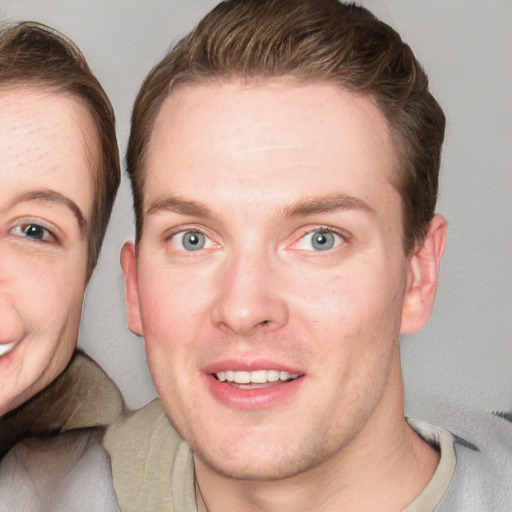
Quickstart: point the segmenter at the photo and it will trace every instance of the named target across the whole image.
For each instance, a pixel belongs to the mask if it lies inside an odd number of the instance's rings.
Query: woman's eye
[[[183,249],[187,251],[196,251],[207,248],[211,247],[212,243],[211,241],[203,232],[199,231],[189,230],[191,231],[182,231],[175,234],[171,237],[171,244],[179,249]]]
[[[27,238],[34,241],[39,241],[50,242],[56,239],[52,232],[46,228],[38,224],[34,223],[23,223],[11,229],[12,233],[18,236]]]
[[[296,245],[296,248],[304,250],[326,251],[338,246],[342,243],[342,237],[334,232],[327,230],[316,230],[306,234],[300,239]]]

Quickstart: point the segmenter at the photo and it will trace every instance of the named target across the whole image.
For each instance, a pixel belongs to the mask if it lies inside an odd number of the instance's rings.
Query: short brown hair
[[[95,189],[93,206],[88,235],[88,257],[87,278],[89,278],[97,261],[119,184],[120,180],[120,166],[113,108],[105,92],[91,71],[83,55],[76,45],[68,38],[54,29],[35,22],[23,22],[18,24],[5,27],[0,33],[0,88],[15,88],[31,85],[40,86],[58,94],[66,94],[80,101],[89,112],[96,128],[100,151],[99,168],[93,170]]]
[[[394,30],[365,9],[354,4],[345,4],[335,0],[227,0],[215,7],[190,34],[176,44],[146,78],[137,97],[132,116],[132,125],[127,154],[127,170],[132,183],[138,241],[143,227],[143,195],[145,155],[155,119],[164,100],[176,86],[219,79],[242,78],[274,78],[290,76],[302,82],[329,81],[349,90],[371,96],[388,121],[397,153],[400,174],[397,187],[403,198],[404,212],[404,248],[408,254],[424,236],[434,213],[437,195],[441,148],[444,136],[445,118],[442,110],[428,89],[428,78],[411,50]]]

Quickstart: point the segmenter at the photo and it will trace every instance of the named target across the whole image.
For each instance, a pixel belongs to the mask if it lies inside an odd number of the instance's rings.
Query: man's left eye
[[[299,240],[295,247],[302,250],[327,251],[340,245],[343,241],[341,236],[331,231],[322,229],[313,231],[306,234]]]
[[[38,224],[34,223],[25,223],[14,227],[11,230],[12,233],[18,236],[27,238],[31,240],[49,242],[55,240],[55,236],[46,228]]]

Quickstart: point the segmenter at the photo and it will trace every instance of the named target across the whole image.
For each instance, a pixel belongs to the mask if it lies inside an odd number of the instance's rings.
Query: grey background
[[[419,334],[403,337],[402,349],[407,401],[411,404],[423,396],[432,395],[484,409],[512,409],[512,168],[512,0],[408,0],[369,0],[361,2],[397,29],[414,50],[430,75],[432,89],[448,115],[448,129],[443,157],[440,199],[438,209],[449,220],[449,234],[436,306],[428,327]],[[51,25],[68,35],[80,46],[111,98],[117,113],[120,145],[123,154],[128,133],[130,108],[141,81],[149,70],[163,55],[170,44],[186,32],[215,4],[216,0],[0,0],[0,19],[5,20],[35,20]],[[101,363],[122,389],[129,406],[138,408],[156,395],[145,362],[143,342],[127,330],[123,294],[124,288],[119,263],[119,248],[133,235],[131,201],[128,185],[124,178],[98,267],[88,288],[80,339],[81,346]]]

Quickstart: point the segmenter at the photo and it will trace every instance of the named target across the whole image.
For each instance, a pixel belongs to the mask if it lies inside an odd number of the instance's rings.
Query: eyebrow
[[[87,228],[87,220],[82,212],[75,202],[61,193],[51,190],[42,190],[40,191],[33,191],[27,192],[21,195],[16,202],[37,201],[42,201],[55,204],[62,205],[69,209],[76,219],[82,236],[85,235]]]
[[[285,207],[282,212],[284,217],[305,216],[321,213],[331,213],[342,210],[361,210],[373,214],[376,210],[363,200],[342,193],[323,196],[304,198],[290,204]],[[147,215],[168,211],[180,214],[206,218],[211,218],[214,216],[211,210],[203,203],[195,201],[186,200],[176,196],[161,196],[152,201],[147,210]]]
[[[339,193],[316,197],[310,197],[299,200],[287,206],[284,211],[284,216],[306,216],[321,213],[330,213],[342,210],[361,210],[375,215],[375,209],[363,200],[343,193]]]
[[[149,216],[158,213],[168,211],[180,214],[208,218],[213,216],[211,211],[207,206],[200,202],[187,200],[181,198],[177,196],[161,196],[152,201],[149,206],[146,213]]]

